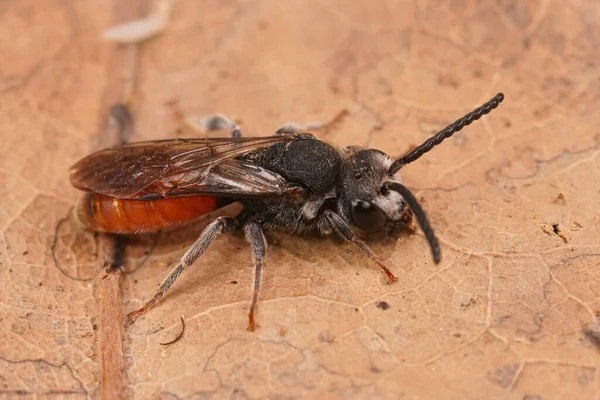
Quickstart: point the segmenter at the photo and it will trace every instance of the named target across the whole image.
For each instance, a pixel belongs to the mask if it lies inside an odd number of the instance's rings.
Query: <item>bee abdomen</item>
[[[97,231],[125,234],[152,232],[168,227],[183,223],[215,210],[217,206],[217,201],[215,197],[207,196],[200,196],[144,201],[146,200],[129,200],[119,199],[94,193],[87,193],[83,198],[78,208],[78,214],[80,221],[90,229]]]

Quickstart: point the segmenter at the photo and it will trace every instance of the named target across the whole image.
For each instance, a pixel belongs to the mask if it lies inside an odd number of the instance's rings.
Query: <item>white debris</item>
[[[130,21],[107,29],[103,32],[103,38],[123,44],[138,43],[148,39],[160,33],[166,28],[169,18],[171,9],[171,5],[169,1],[161,1],[158,5],[155,11],[144,18]]]

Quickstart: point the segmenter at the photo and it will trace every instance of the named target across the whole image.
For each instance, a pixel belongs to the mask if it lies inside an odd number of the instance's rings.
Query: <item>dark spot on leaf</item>
[[[375,303],[376,307],[377,307],[385,311],[386,309],[387,311],[390,307],[390,306],[387,302],[383,301],[379,301]]]
[[[319,335],[318,338],[320,342],[324,342],[331,343],[335,340],[335,336],[328,330],[324,330],[326,331],[322,331]]]
[[[566,204],[566,200],[563,193],[559,193],[555,199],[553,201],[554,205],[555,204],[565,205]]]
[[[596,347],[600,348],[600,325],[596,323],[586,325],[587,326],[583,327],[582,332],[588,340],[592,342]]]
[[[502,388],[508,388],[512,382],[518,369],[518,364],[507,364],[503,366],[494,370],[491,370],[486,373],[486,378],[492,383],[497,385]]]
[[[463,308],[467,308],[471,306],[472,305],[476,304],[476,299],[474,298],[470,298],[468,302],[464,303],[462,303],[459,305]]]

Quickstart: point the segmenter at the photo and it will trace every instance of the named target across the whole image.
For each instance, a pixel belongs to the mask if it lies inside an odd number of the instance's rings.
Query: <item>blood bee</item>
[[[206,129],[230,129],[231,138],[179,139],[130,143],[98,151],[77,162],[70,170],[71,183],[77,188],[88,192],[80,204],[78,216],[90,229],[125,234],[155,231],[190,220],[232,202],[242,203],[242,211],[235,217],[218,217],[205,228],[196,241],[186,252],[152,298],[142,308],[127,315],[132,321],[153,307],[187,267],[194,263],[219,234],[242,229],[251,248],[254,265],[254,287],[249,313],[248,329],[252,331],[256,328],[255,318],[267,245],[263,230],[280,230],[293,234],[336,235],[358,247],[376,263],[386,276],[389,284],[397,279],[392,272],[380,262],[361,238],[378,232],[405,229],[415,217],[430,246],[434,262],[439,264],[441,257],[440,246],[423,210],[416,199],[396,174],[403,166],[416,160],[447,138],[496,108],[505,97],[500,93],[487,102],[451,124],[402,157],[395,159],[376,149],[365,149],[354,146],[339,149],[289,125],[266,137],[244,138],[236,125],[223,115],[207,118]]]

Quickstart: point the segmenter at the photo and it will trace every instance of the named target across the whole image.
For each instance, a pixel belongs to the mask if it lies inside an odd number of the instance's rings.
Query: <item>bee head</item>
[[[354,148],[347,148],[348,156],[345,160],[342,167],[339,184],[338,211],[354,224],[359,229],[367,233],[377,232],[390,225],[394,227],[410,224],[413,212],[430,246],[434,260],[437,264],[441,259],[439,244],[423,210],[409,189],[393,178],[396,173],[404,166],[415,161],[443,141],[493,110],[503,101],[504,97],[503,93],[499,93],[481,106],[468,113],[431,137],[404,156],[393,160],[381,151],[371,149],[365,150]]]
[[[357,228],[366,234],[371,234],[387,229],[393,229],[405,227],[410,224],[412,217],[412,212],[401,194],[389,188],[387,184],[392,178],[389,173],[393,160],[381,151],[373,149],[360,150],[352,149],[352,153],[345,159],[342,166],[338,188],[339,195],[338,199],[338,210],[343,215]]]

